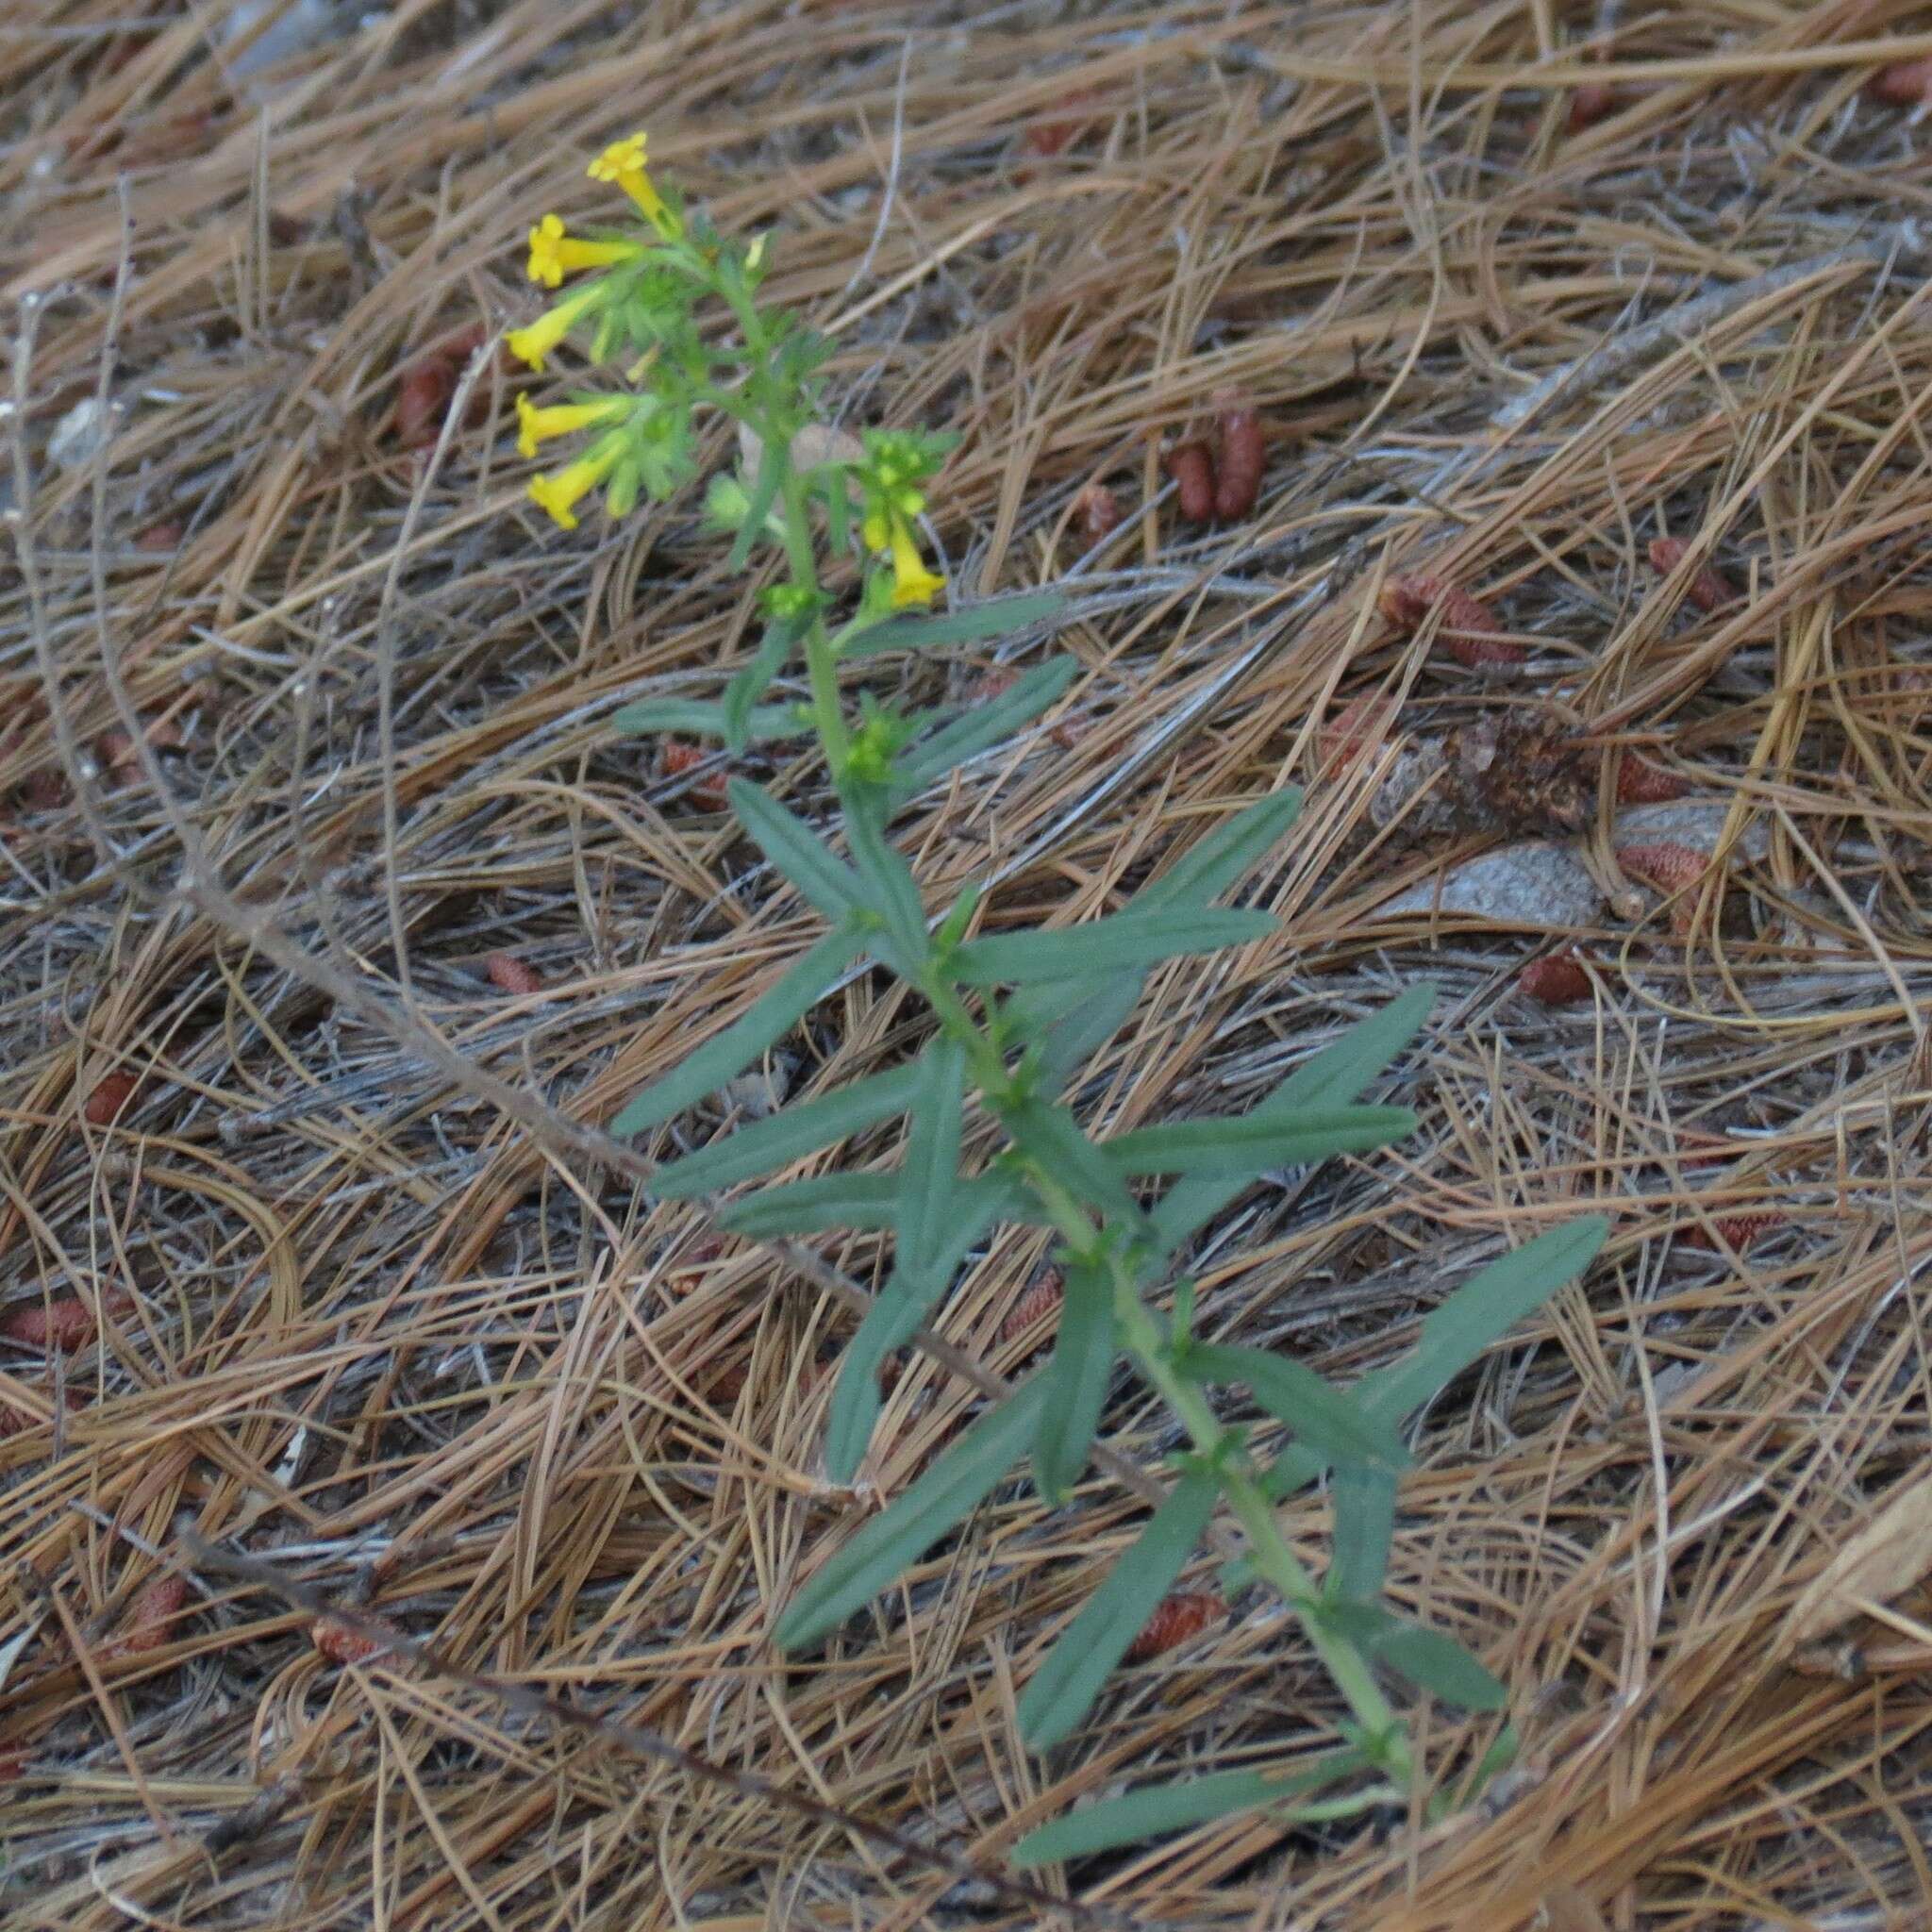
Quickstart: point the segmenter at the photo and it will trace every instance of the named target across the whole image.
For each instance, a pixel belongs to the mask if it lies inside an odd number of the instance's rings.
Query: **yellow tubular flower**
[[[528,486],[530,496],[566,531],[578,525],[573,509],[579,499],[604,482],[625,453],[625,439],[618,434],[607,438],[583,456],[555,473],[535,476]]]
[[[894,581],[891,603],[894,608],[929,605],[936,593],[944,589],[945,579],[926,568],[909,525],[895,518],[891,535],[891,549]]]
[[[539,374],[544,371],[544,358],[563,341],[572,327],[600,302],[604,291],[592,283],[549,309],[525,328],[510,332],[506,340],[511,352]]]
[[[641,244],[624,242],[594,242],[570,238],[559,216],[546,213],[540,225],[529,231],[528,278],[550,288],[559,288],[566,274],[584,269],[605,267],[637,258],[644,252]]]
[[[675,225],[668,209],[645,173],[646,135],[641,131],[608,146],[589,167],[586,174],[595,181],[616,184],[661,234],[669,234]]]
[[[516,395],[519,428],[518,451],[524,458],[534,458],[541,441],[614,421],[627,413],[632,406],[632,399],[621,396],[605,397],[591,403],[534,407],[525,391]]]

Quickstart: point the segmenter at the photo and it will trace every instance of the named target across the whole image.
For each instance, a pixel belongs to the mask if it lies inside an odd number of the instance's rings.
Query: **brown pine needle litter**
[[[801,0],[172,9],[82,1],[11,9],[0,44],[9,451],[1,741],[0,1916],[22,1927],[1011,1927],[1885,1926],[1932,1915],[1926,1501],[1932,609],[1926,133],[1886,69],[1932,58],[1932,12],[1889,0],[1607,8],[1586,4],[910,6]],[[625,1153],[600,1124],[774,983],[820,928],[657,746],[608,725],[638,696],[718,697],[758,628],[698,501],[562,536],[528,505],[500,334],[536,312],[520,239],[543,211],[585,215],[584,156],[644,125],[658,163],[733,233],[774,230],[774,287],[837,339],[827,394],[845,427],[907,421],[961,435],[930,509],[958,599],[1066,578],[1083,677],[1034,733],[912,807],[899,836],[930,888],[991,876],[991,923],[1087,920],[1245,801],[1298,781],[1307,806],[1250,891],[1285,921],[1278,941],[1164,968],[1078,1096],[1098,1130],[1245,1106],[1346,1024],[1427,975],[1437,1017],[1377,1096],[1418,1112],[1413,1140],[1254,1189],[1201,1241],[1195,1326],[1349,1378],[1401,1353],[1447,1284],[1591,1205],[1616,1218],[1606,1258],[1419,1420],[1391,1567],[1393,1601],[1474,1647],[1511,1687],[1515,1764],[1445,1819],[1242,1815],[1010,1884],[1005,1852],[1034,1824],[1141,1782],[1294,1761],[1333,1743],[1339,1707],[1259,1594],[1113,1682],[1085,1727],[1043,1760],[1018,1743],[1014,1696],[1141,1524],[1171,1439],[1146,1404],[1117,1401],[1082,1489],[1057,1512],[1015,1480],[818,1658],[781,1666],[769,1633],[785,1597],[979,1411],[1040,1247],[1020,1230],[975,1261],[893,1384],[858,1492],[824,1481],[824,1374],[883,1272],[882,1239],[708,1249],[704,1211],[643,1198],[650,1162],[752,1108],[898,1062],[920,1017],[858,976],[729,1096]],[[1446,829],[1415,748],[1523,710],[1698,776],[1681,798],[1591,797],[1585,824]],[[1184,522],[1160,460],[1232,391],[1269,427],[1257,500],[1238,522]],[[1472,664],[1377,615],[1389,584],[1474,586],[1514,655]],[[1725,889],[1676,934],[1612,855],[1669,845],[1708,855]],[[1425,1754],[1454,1801],[1497,1730],[1436,1707]],[[1652,545],[1691,531],[1726,599],[1661,596]],[[1548,1008],[1516,994],[1524,965],[1579,948],[1593,997]],[[962,663],[883,658],[853,674],[934,702]],[[775,741],[757,769],[810,817],[818,774]],[[1329,1504],[1313,1491],[1282,1507],[1286,1533],[1319,1551]],[[382,1563],[382,1615],[335,1609]]]

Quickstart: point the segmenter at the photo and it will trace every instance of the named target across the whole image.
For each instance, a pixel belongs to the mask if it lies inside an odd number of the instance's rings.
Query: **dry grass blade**
[[[1932,1474],[1908,1479],[1835,1553],[1792,1606],[1779,1641],[1787,1652],[1831,1636],[1854,1619],[1911,1591],[1932,1571]]]

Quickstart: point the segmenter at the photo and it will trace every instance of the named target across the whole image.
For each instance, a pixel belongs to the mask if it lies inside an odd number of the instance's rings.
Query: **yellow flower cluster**
[[[559,216],[548,212],[529,233],[528,279],[544,287],[559,289],[568,275],[637,261],[647,252],[645,242],[589,240],[571,236]],[[646,138],[641,131],[608,146],[587,168],[590,179],[619,186],[664,241],[675,240],[682,230],[677,217],[654,188],[645,168]],[[613,432],[562,470],[534,477],[528,487],[533,499],[563,528],[575,528],[575,504],[607,480],[624,455],[624,438]],[[540,374],[548,357],[577,325],[602,307],[607,290],[593,282],[573,292],[506,339],[512,353]],[[618,420],[632,413],[633,398],[612,397],[590,404],[537,408],[519,395],[519,452],[531,458],[543,439]]]

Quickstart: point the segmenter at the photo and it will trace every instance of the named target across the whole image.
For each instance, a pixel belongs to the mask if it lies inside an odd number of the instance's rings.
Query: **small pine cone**
[[[1130,1663],[1143,1662],[1189,1641],[1225,1614],[1225,1605],[1218,1595],[1209,1591],[1179,1591],[1165,1597],[1125,1652],[1125,1660]]]
[[[1887,105],[1915,107],[1932,98],[1932,57],[1891,63],[1880,69],[1868,79],[1863,90],[1868,98]]]
[[[1670,927],[1678,938],[1688,934],[1695,918],[1701,895],[1696,888],[1713,864],[1708,854],[1671,841],[1630,844],[1615,849],[1617,863],[1627,874],[1671,897]]]
[[[1691,789],[1690,780],[1627,751],[1619,761],[1616,784],[1616,803],[1619,808],[1671,801],[1683,796]]]
[[[36,1413],[0,1392],[0,1441],[40,1425],[40,1419]],[[71,1413],[86,1407],[87,1398],[83,1391],[69,1387],[63,1392],[64,1407]]]
[[[707,1399],[714,1405],[725,1405],[735,1403],[748,1380],[748,1364],[741,1361],[727,1365],[713,1380],[705,1392]]]
[[[1062,1273],[1057,1266],[1046,1264],[1036,1272],[1024,1292],[1002,1323],[998,1337],[1002,1343],[1008,1342],[1057,1314],[1064,1296]]]
[[[1176,484],[1180,516],[1188,523],[1199,525],[1210,522],[1214,515],[1216,483],[1208,444],[1195,441],[1182,443],[1170,451],[1166,458],[1166,470]]]
[[[336,1617],[325,1615],[315,1619],[308,1633],[313,1646],[330,1663],[341,1666],[364,1662],[386,1647],[381,1641]]]
[[[140,1655],[156,1648],[167,1641],[169,1627],[185,1600],[188,1588],[186,1577],[170,1570],[152,1578],[134,1595],[119,1631],[102,1650],[103,1658],[112,1659]]]
[[[682,776],[704,765],[713,755],[703,747],[667,739],[660,748],[660,774],[666,779]],[[728,773],[720,768],[703,773],[693,779],[689,791],[693,800],[710,809],[723,810],[728,806]]]
[[[1730,1248],[1740,1255],[1748,1251],[1758,1236],[1785,1224],[1788,1217],[1778,1210],[1761,1210],[1714,1218],[1711,1226]],[[1719,1246],[1709,1230],[1700,1224],[1688,1228],[1682,1236],[1684,1245],[1715,1251]]]
[[[1347,768],[1381,746],[1396,718],[1398,708],[1393,698],[1359,696],[1346,704],[1320,727],[1317,737],[1317,756],[1322,768]]]
[[[1721,573],[1707,565],[1699,569],[1693,577],[1687,593],[1690,602],[1701,611],[1710,614],[1735,601],[1740,593]],[[1667,575],[1677,568],[1690,547],[1685,540],[1659,536],[1649,544],[1649,558],[1653,568],[1660,575]]]
[[[0,1322],[0,1336],[24,1346],[68,1354],[92,1343],[99,1331],[93,1301],[70,1292],[47,1301],[28,1302],[9,1311]],[[133,1308],[133,1299],[124,1291],[110,1291],[102,1297],[108,1314],[118,1315]]]
[[[495,951],[487,957],[484,963],[490,982],[503,992],[512,995],[529,995],[541,990],[543,981],[535,969],[508,951]]]
[[[1506,635],[1491,608],[1479,598],[1435,576],[1423,575],[1393,578],[1385,583],[1377,605],[1384,616],[1403,629],[1415,630],[1431,611],[1440,608],[1443,616],[1437,641],[1466,668],[1523,662],[1527,654],[1524,647]]]
[[[1084,486],[1075,497],[1074,508],[1084,535],[1089,543],[1100,541],[1119,526],[1123,513],[1115,492],[1107,485],[1096,481]]]
[[[45,767],[29,774],[22,784],[23,799],[29,808],[36,811],[59,809],[69,802],[71,791],[66,775],[56,768]]]
[[[83,1117],[89,1124],[99,1127],[110,1125],[127,1107],[139,1086],[139,1076],[125,1068],[108,1074],[93,1089],[82,1108]]]
[[[1579,1003],[1591,997],[1592,982],[1580,956],[1573,949],[1566,950],[1529,961],[1522,970],[1517,982],[1522,992],[1548,1007]]]
[[[1567,120],[1568,131],[1573,134],[1583,131],[1608,116],[1618,106],[1618,92],[1608,82],[1586,82],[1574,90],[1570,98]]]

